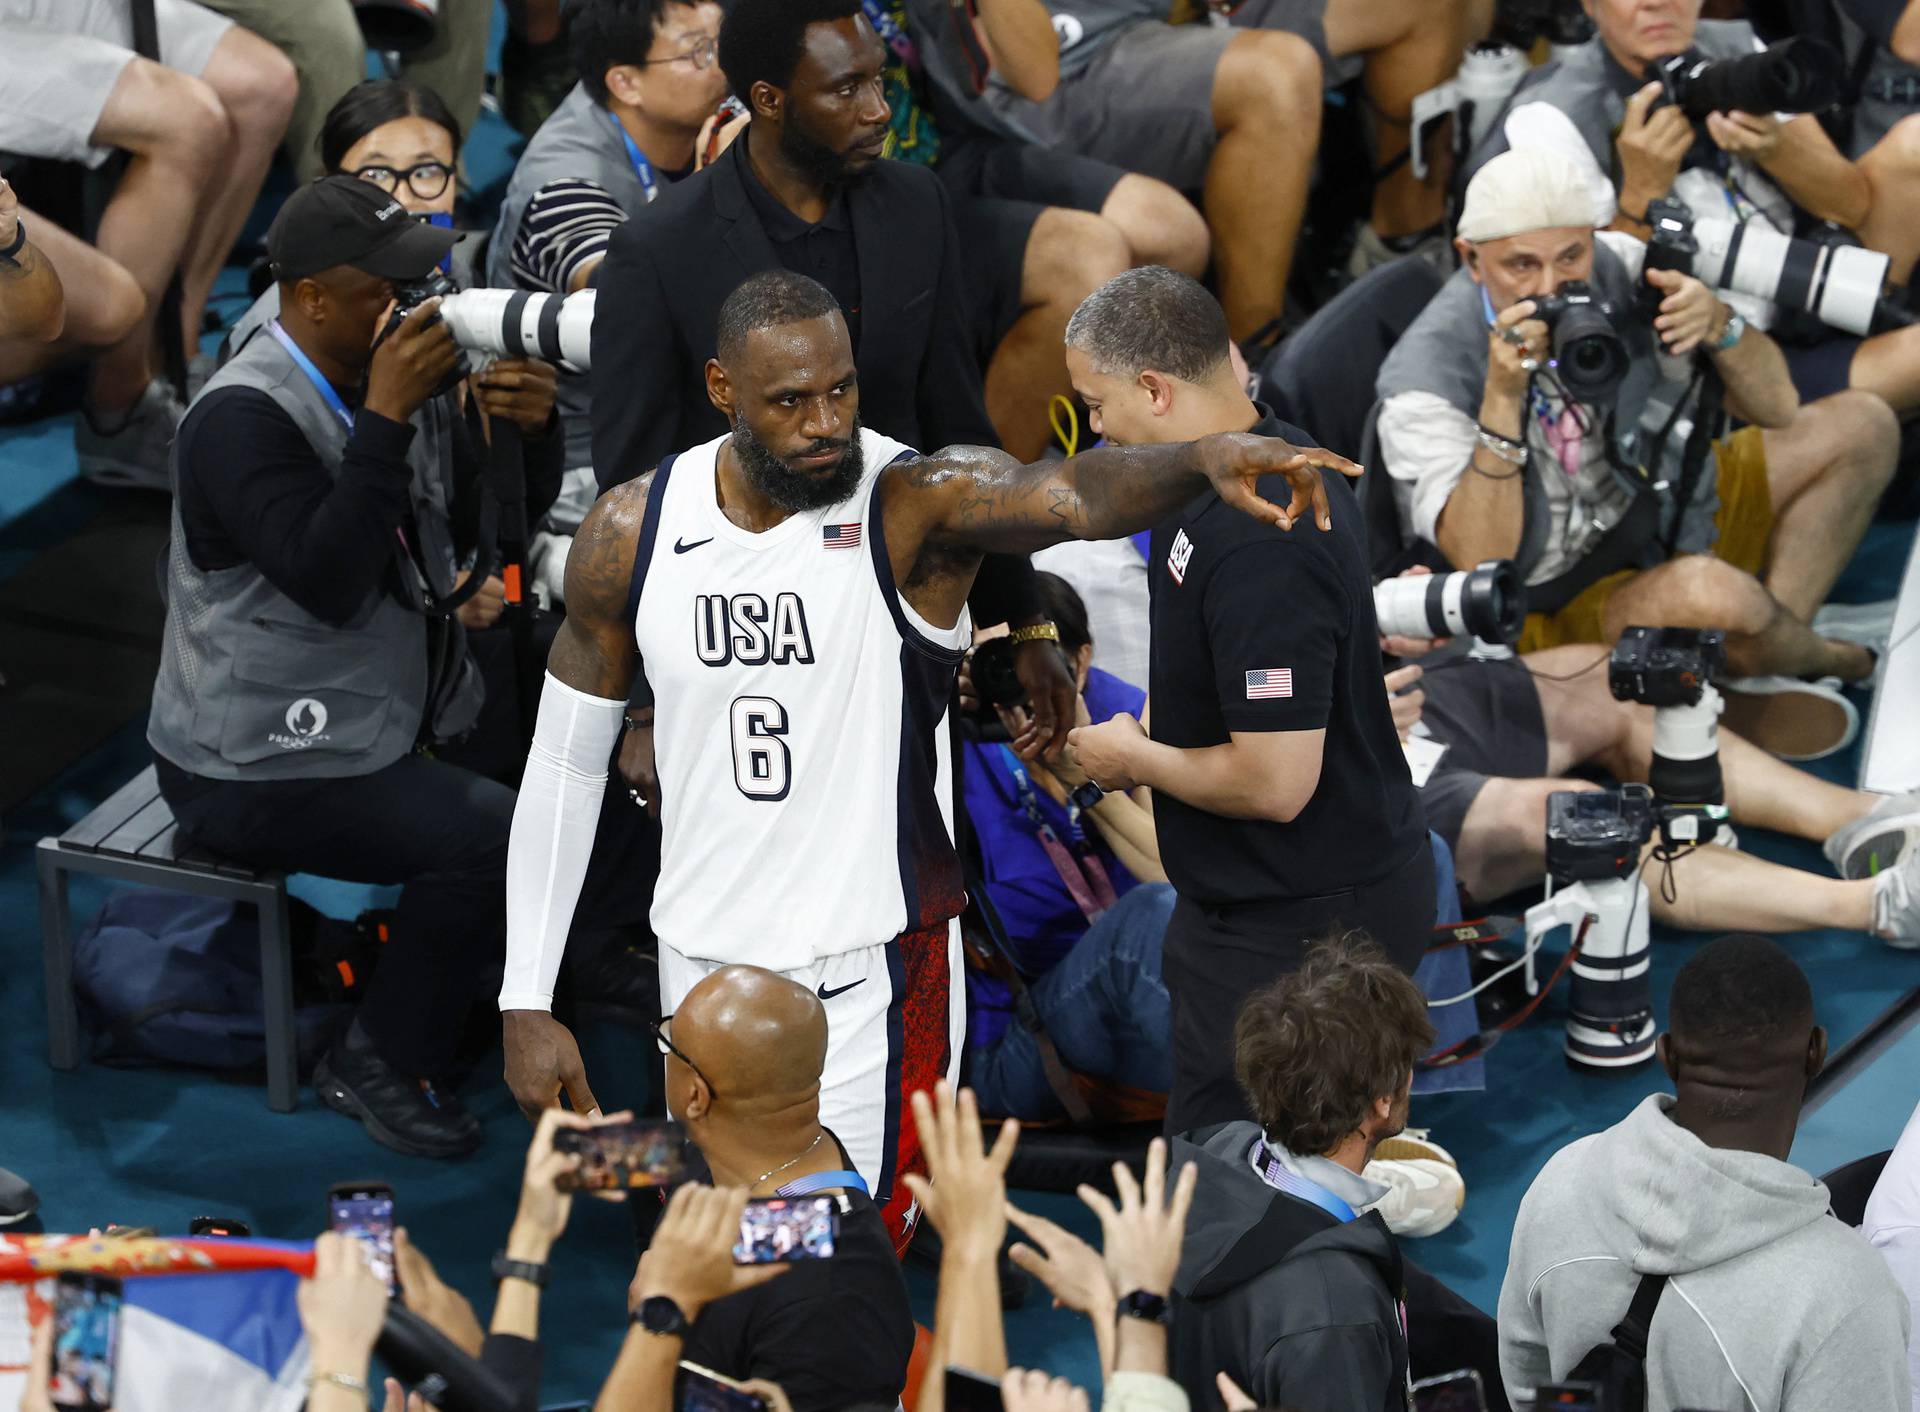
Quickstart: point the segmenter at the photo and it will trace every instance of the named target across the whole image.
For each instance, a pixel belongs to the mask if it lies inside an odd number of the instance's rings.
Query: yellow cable
[[[1052,429],[1068,457],[1076,455],[1080,428],[1078,416],[1072,401],[1063,394],[1055,394],[1049,401],[1049,418]]]

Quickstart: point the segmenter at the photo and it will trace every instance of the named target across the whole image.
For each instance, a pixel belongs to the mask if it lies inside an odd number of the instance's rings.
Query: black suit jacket
[[[743,136],[712,166],[672,185],[614,234],[600,274],[593,331],[593,461],[602,491],[645,473],[670,454],[720,435],[727,425],[707,399],[704,376],[722,303],[748,276],[782,266],[743,184],[751,180]],[[856,244],[863,309],[857,358],[862,422],[922,452],[957,444],[999,444],[984,407],[981,374],[967,335],[960,252],[944,185],[925,167],[883,159],[848,186],[847,201]]]

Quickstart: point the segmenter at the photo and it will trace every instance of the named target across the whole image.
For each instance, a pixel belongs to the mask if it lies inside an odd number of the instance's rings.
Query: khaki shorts
[[[93,138],[112,91],[134,54],[130,10],[125,0],[0,0],[0,151],[98,166],[110,155],[110,148],[94,145]],[[198,77],[232,22],[188,0],[155,0],[160,62],[170,68]]]
[[[1717,496],[1715,557],[1758,578],[1767,563],[1773,520],[1762,429],[1749,426],[1714,444]],[[1606,641],[1605,612],[1615,591],[1641,571],[1628,569],[1600,578],[1553,615],[1529,614],[1515,650],[1523,654],[1570,643],[1600,643]]]

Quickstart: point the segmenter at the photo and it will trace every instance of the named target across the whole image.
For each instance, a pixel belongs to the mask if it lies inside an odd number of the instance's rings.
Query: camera
[[[1615,699],[1659,707],[1691,706],[1697,703],[1724,661],[1724,632],[1717,630],[1635,627],[1624,630],[1609,660],[1609,687]]]
[[[1385,579],[1374,586],[1374,602],[1380,633],[1415,638],[1439,638],[1466,634],[1489,643],[1510,644],[1520,633],[1526,613],[1526,591],[1511,560],[1486,560],[1469,571]]]
[[[583,373],[591,367],[591,334],[596,298],[594,290],[584,290],[565,296],[499,289],[476,289],[454,293],[448,283],[441,292],[446,295],[439,309],[459,346],[471,352],[497,357],[535,357]]]
[[[1553,45],[1568,46],[1584,43],[1596,33],[1593,24],[1577,0],[1499,0],[1489,40],[1511,45],[1522,50],[1529,50],[1543,38]]]
[[[1630,877],[1639,865],[1640,849],[1651,839],[1657,819],[1652,790],[1646,785],[1628,785],[1612,790],[1554,792],[1550,797],[1547,830],[1547,861],[1549,877],[1558,888],[1581,882],[1599,882]]]
[[[1798,35],[1759,52],[1721,60],[1707,59],[1694,50],[1656,62],[1654,69],[1671,102],[1696,122],[1717,111],[1765,115],[1776,112],[1800,114],[1819,111],[1840,101],[1845,69],[1840,53],[1821,40]]]
[[[1018,677],[1015,661],[1015,645],[1005,636],[982,641],[972,652],[969,670],[982,716],[996,720],[995,707],[1011,708],[1027,704],[1029,693]]]
[[[1613,324],[1613,310],[1585,281],[1567,281],[1554,292],[1536,299],[1534,317],[1546,323],[1550,331],[1552,360],[1567,394],[1580,402],[1599,403],[1611,400],[1624,380],[1630,363],[1627,345]]]
[[[1648,783],[1660,805],[1659,820],[1664,844],[1702,843],[1721,835],[1733,841],[1726,822],[1724,779],[1718,757],[1717,732],[1723,701],[1712,683],[1724,663],[1724,631],[1632,626],[1624,630],[1609,659],[1609,687],[1615,698],[1655,707],[1654,735]]]
[[[1813,316],[1831,326],[1863,337],[1908,322],[1881,297],[1890,264],[1887,255],[1857,246],[1794,238],[1757,223],[1696,218],[1686,203],[1669,197],[1650,202],[1645,219],[1651,228],[1644,268],[1676,270],[1693,276],[1710,287],[1735,291]],[[1647,285],[1641,296],[1647,309],[1658,307],[1661,292]]]

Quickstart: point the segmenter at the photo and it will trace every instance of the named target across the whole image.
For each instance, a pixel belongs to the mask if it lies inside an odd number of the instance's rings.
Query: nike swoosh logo
[[[675,554],[683,554],[711,542],[713,537],[710,537],[690,543],[685,542],[677,538],[673,547]]]
[[[823,1001],[829,1000],[864,983],[865,977],[852,983],[831,989],[823,985],[818,988],[816,993],[819,999]]]

